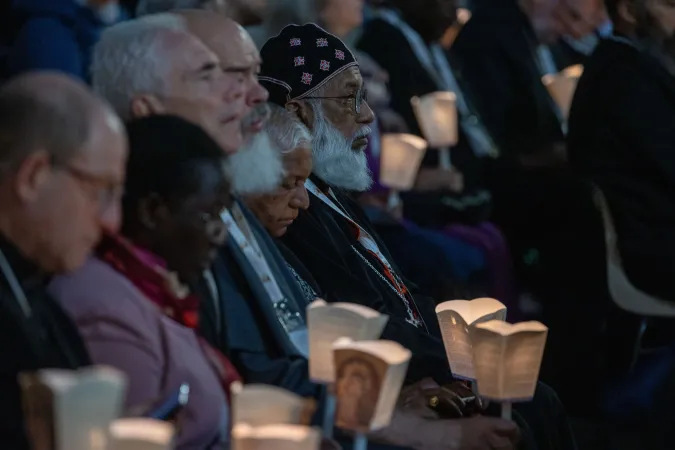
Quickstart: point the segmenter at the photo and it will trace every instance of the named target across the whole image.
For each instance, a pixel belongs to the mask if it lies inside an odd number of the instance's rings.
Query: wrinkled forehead
[[[167,35],[163,43],[164,47],[164,54],[168,55],[171,67],[171,73],[173,77],[183,77],[194,72],[196,73],[205,68],[211,66],[218,66],[220,63],[218,56],[205,45],[202,41],[192,34],[185,32],[175,32]]]
[[[251,37],[245,29],[237,24],[221,24],[215,23],[205,24],[203,28],[195,32],[203,41],[217,56],[220,60],[223,67],[250,67],[260,65],[261,61],[259,52]]]
[[[363,79],[360,70],[357,66],[352,66],[334,77],[324,86],[328,95],[348,95],[362,88],[363,86]]]

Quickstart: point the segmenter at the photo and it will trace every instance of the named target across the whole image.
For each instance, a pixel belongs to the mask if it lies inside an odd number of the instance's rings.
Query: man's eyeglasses
[[[101,213],[107,211],[110,207],[121,199],[124,193],[124,185],[113,183],[106,178],[94,175],[74,166],[64,165],[59,167],[80,184],[89,195],[96,203]]]
[[[352,101],[351,109],[357,114],[361,114],[361,107],[363,102],[367,102],[367,89],[363,88],[357,91],[356,93],[344,96],[314,96],[304,97],[304,99],[315,99],[342,100],[346,100],[348,99]]]

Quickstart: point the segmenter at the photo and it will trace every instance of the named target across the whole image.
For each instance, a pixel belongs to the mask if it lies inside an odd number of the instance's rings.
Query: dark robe
[[[407,382],[413,382],[429,376],[441,384],[452,380],[435,313],[433,300],[420,294],[414,285],[404,280],[428,329],[417,328],[406,322],[407,311],[401,298],[352,250],[352,246],[361,247],[350,224],[312,194],[310,209],[301,212],[286,234],[281,240],[309,270],[316,281],[326,293],[326,301],[358,303],[389,315],[390,319],[381,338],[397,341],[413,352]],[[400,275],[390,254],[371,226],[362,209],[346,195],[338,190],[333,190],[349,216],[366,230],[377,241],[377,245],[394,269]],[[381,271],[382,267],[377,259],[363,252],[374,267]],[[313,176],[314,182],[322,189],[327,189],[326,184]]]
[[[667,71],[657,59],[624,42],[606,40],[601,43],[588,61],[577,89],[569,121],[568,144],[571,164],[578,172],[593,181],[605,194],[615,223],[623,266],[629,278],[639,289],[666,300],[675,301],[675,179],[675,76]]]
[[[7,259],[32,309],[31,318],[26,318],[15,297],[5,276],[0,272],[0,354],[2,358],[0,365],[0,382],[2,393],[2,400],[0,408],[0,440],[2,448],[17,450],[29,449],[29,445],[25,433],[20,389],[17,378],[18,373],[50,368],[65,369],[77,369],[91,364],[85,345],[74,324],[61,308],[45,290],[49,279],[37,266],[23,257],[15,246],[0,235],[0,248]]]
[[[401,300],[354,252],[350,246],[361,246],[350,223],[311,193],[311,207],[301,213],[282,239],[284,244],[294,253],[326,293],[325,299],[330,302],[347,302],[365,305],[391,316],[381,338],[395,341],[410,349],[413,355],[409,367],[407,383],[430,376],[440,383],[450,382],[451,376],[433,305],[433,300],[420,294],[413,285],[405,281],[429,330],[419,329],[405,322],[406,312]],[[565,412],[556,395],[549,387],[539,383],[535,397],[531,402],[516,405],[516,419],[524,436],[523,448],[529,450],[574,450],[576,447]],[[333,192],[346,213],[375,239],[379,248],[394,269],[398,270],[388,251],[373,229],[361,208],[340,190],[332,188]],[[329,188],[326,184],[313,175],[312,180],[324,193]],[[382,271],[382,266],[376,258],[369,257],[370,264]],[[492,414],[499,414],[492,408]]]

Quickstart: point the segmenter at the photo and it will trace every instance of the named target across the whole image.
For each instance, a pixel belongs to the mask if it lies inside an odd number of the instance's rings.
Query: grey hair
[[[59,84],[48,84],[43,82],[52,74],[37,72],[16,77],[5,84],[0,90],[0,182],[9,174],[31,153],[39,149],[45,150],[56,164],[64,164],[69,162],[88,144],[93,121],[92,114],[99,100],[85,90],[84,85],[80,86],[71,81]]]
[[[282,153],[289,153],[300,147],[311,148],[312,137],[309,130],[296,115],[288,111],[281,106],[270,104],[270,115],[266,123],[266,130],[274,146]]]
[[[165,91],[165,77],[168,66],[168,48],[165,38],[173,32],[186,32],[187,28],[184,19],[174,14],[165,13],[146,16],[114,25],[104,30],[99,41],[94,48],[92,57],[91,70],[93,88],[100,96],[107,100],[122,119],[129,119],[131,101],[137,93],[159,94]]]
[[[138,17],[153,14],[167,12],[175,10],[194,9],[205,9],[213,0],[140,0],[136,8],[136,16]]]

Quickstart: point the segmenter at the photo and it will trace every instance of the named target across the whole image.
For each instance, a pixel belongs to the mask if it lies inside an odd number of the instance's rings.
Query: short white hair
[[[309,130],[296,115],[288,111],[282,107],[274,104],[270,104],[270,115],[266,123],[266,131],[275,147],[282,153],[289,153],[300,147],[307,148],[311,148],[312,137]]]
[[[162,93],[165,89],[168,59],[163,56],[170,50],[165,43],[167,35],[178,32],[183,33],[188,30],[183,18],[174,14],[165,13],[152,15],[119,23],[104,30],[93,51],[91,69],[92,83],[95,91],[110,103],[122,119],[129,119],[131,100],[139,93]]]
[[[194,9],[204,9],[206,5],[212,1],[210,0],[140,0],[136,8],[136,16],[138,17],[153,14],[161,13],[175,10]]]

